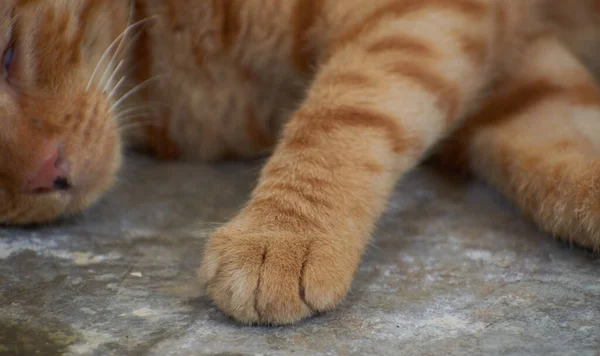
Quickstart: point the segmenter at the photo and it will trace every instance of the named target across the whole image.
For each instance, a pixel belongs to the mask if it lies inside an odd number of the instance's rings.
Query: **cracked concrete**
[[[86,215],[44,229],[0,229],[0,354],[39,355],[293,355],[304,354],[337,355],[528,355],[600,355],[600,262],[599,255],[549,239],[518,215],[509,204],[481,183],[451,183],[425,167],[410,175],[397,188],[345,303],[337,311],[289,328],[254,328],[237,326],[220,313],[210,302],[200,297],[195,275],[205,240],[210,231],[231,217],[249,194],[259,171],[260,163],[205,165],[186,163],[160,164],[133,157],[117,188]]]

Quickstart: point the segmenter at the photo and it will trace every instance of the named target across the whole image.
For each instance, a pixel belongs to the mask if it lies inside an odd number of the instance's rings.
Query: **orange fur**
[[[274,151],[249,201],[237,216],[208,240],[199,275],[212,299],[225,312],[243,323],[287,324],[333,308],[345,297],[373,227],[398,179],[436,149],[442,161],[469,169],[504,192],[528,216],[553,235],[593,249],[600,249],[600,205],[596,203],[600,124],[600,91],[591,73],[599,74],[600,19],[597,0],[370,0],[133,0],[8,0],[0,5],[0,28],[7,50],[14,42],[15,56],[0,92],[0,224],[42,223],[84,209],[110,187],[120,163],[120,136],[162,158],[212,160],[235,157],[251,157]],[[68,191],[26,192],[27,183],[56,147],[70,164]]]

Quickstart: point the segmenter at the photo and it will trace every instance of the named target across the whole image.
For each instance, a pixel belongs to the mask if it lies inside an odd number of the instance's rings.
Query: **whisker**
[[[124,75],[117,83],[113,88],[110,93],[107,97],[107,100],[110,101],[115,93],[117,93],[120,87],[126,79],[126,78]]]
[[[120,119],[121,120],[116,120],[114,121],[118,124],[116,125],[135,124],[153,124],[159,122],[159,119],[156,117],[149,117],[145,115],[136,115],[132,114],[118,119]],[[132,119],[137,119],[138,120],[134,120]]]
[[[125,119],[129,116],[133,115],[137,115],[152,116],[157,117],[155,108],[153,106],[154,103],[146,103],[138,105],[134,105],[127,107],[122,110],[118,110],[113,116],[114,121],[119,121]]]
[[[90,79],[86,88],[86,92],[88,91],[100,68],[100,66],[106,59],[111,50],[113,49],[117,42],[118,41],[122,38],[124,34],[127,29],[119,35],[111,44],[105,51],[96,65],[96,66],[90,78]]]
[[[141,126],[157,126],[157,118],[149,118],[144,115],[132,115],[122,118],[124,120],[112,120],[106,123],[105,128],[111,125],[115,125],[118,130],[122,130],[124,128],[131,128]],[[141,118],[139,120],[132,120],[137,118]]]
[[[146,106],[139,105],[138,106],[127,109],[120,112],[114,117],[118,120],[122,115],[125,115],[137,112],[138,110],[139,112],[140,113],[144,113],[148,114],[151,112],[148,110],[143,110],[148,108],[144,107]]]
[[[106,82],[106,84],[104,87],[103,92],[105,93],[108,89],[109,85],[114,82],[116,76],[120,70],[124,63],[124,60],[121,60],[115,68],[114,70]]]
[[[162,102],[156,101],[148,101],[144,100],[141,104],[137,104],[123,107],[122,110],[126,110],[137,107],[145,107],[157,109],[160,108],[168,109],[171,106],[167,104]]]
[[[155,76],[155,77],[148,79],[137,85],[129,91],[122,96],[119,100],[114,103],[110,110],[111,111],[113,111],[127,99],[141,90],[146,86],[152,82],[157,80],[161,78],[163,76]]]
[[[154,124],[147,124],[141,125],[143,124],[135,125],[131,124],[133,125],[127,125],[119,127],[118,128],[119,132],[124,133],[125,133],[138,129],[142,127],[149,127],[147,126],[154,127],[159,127],[158,125]]]
[[[107,88],[110,84],[110,78],[107,78],[107,76],[112,77],[117,73],[119,69],[120,69],[118,64],[114,69],[112,69],[113,63],[114,56],[106,67],[104,71],[96,88],[96,89],[100,89],[100,87],[103,87],[102,92],[105,93],[107,89]],[[115,54],[116,56],[116,51]]]
[[[137,41],[143,32],[140,29],[129,41],[126,35],[123,37],[108,64],[97,86],[97,90],[98,89],[103,86],[104,87],[103,92],[106,92],[108,87],[111,83],[110,79],[107,80],[106,78],[109,74],[114,66],[114,62],[118,59],[121,53],[128,49],[131,45]],[[112,71],[110,77],[114,77],[114,75],[119,71],[118,66]],[[127,45],[123,46],[124,42]]]
[[[119,69],[119,64],[112,72],[111,78],[107,80],[105,78],[110,71],[109,69],[114,66],[114,62],[122,52],[128,49],[134,43],[139,39],[143,32],[140,30],[133,36],[131,38],[123,48],[121,48],[121,44],[125,43],[127,39],[126,37],[123,38],[119,46],[116,50],[103,75],[97,86],[99,88],[104,85],[103,93],[107,91],[113,77],[118,73]],[[122,62],[123,60],[119,61]]]
[[[151,20],[157,19],[153,16],[141,20],[129,26],[120,34],[113,41],[105,51],[98,62],[91,76],[85,91],[88,92],[93,82],[97,75],[101,65],[104,63],[108,56],[118,43],[120,44],[122,39],[134,29],[147,22]]]
[[[151,125],[157,124],[158,121],[157,118],[150,118],[138,115],[139,116],[130,116],[126,118],[129,120],[136,118],[140,118],[141,119],[130,121],[125,121],[117,122],[118,127],[122,127],[128,125],[140,125],[153,124]]]
[[[154,119],[149,119],[143,115],[130,115],[132,116],[125,117],[126,120],[118,121],[117,122],[118,127],[122,127],[128,125],[139,125],[154,124],[158,121]],[[139,119],[137,120],[132,120],[134,119]]]

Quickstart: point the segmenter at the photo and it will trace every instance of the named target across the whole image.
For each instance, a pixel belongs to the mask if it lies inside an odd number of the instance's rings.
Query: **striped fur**
[[[272,154],[246,207],[208,240],[199,276],[213,300],[223,311],[243,323],[289,324],[335,307],[346,295],[366,243],[396,181],[434,151],[445,164],[472,171],[498,188],[543,229],[556,236],[589,248],[600,249],[600,207],[596,182],[600,137],[600,93],[593,73],[599,74],[597,48],[600,44],[600,2],[596,0],[367,0],[133,0],[5,0],[0,6],[0,33],[12,33],[4,45],[16,44],[15,64],[7,76],[7,86],[0,89],[0,180],[0,222],[14,224],[43,222],[84,209],[109,187],[119,165],[120,132],[129,141],[163,159],[219,160]],[[50,143],[59,142],[73,167],[74,192],[39,195],[24,194],[21,188]]]

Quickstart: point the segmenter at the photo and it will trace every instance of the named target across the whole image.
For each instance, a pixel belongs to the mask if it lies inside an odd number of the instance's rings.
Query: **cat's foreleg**
[[[249,202],[234,220],[211,236],[206,246],[203,263],[199,273],[208,293],[219,308],[239,321],[246,323],[287,324],[336,307],[347,293],[376,220],[382,214],[391,190],[399,177],[417,164],[426,151],[460,119],[482,87],[488,82],[496,30],[506,28],[494,22],[499,18],[484,0],[414,2],[413,6],[393,2],[364,17],[334,36],[304,103],[292,117],[274,154],[265,167]]]

